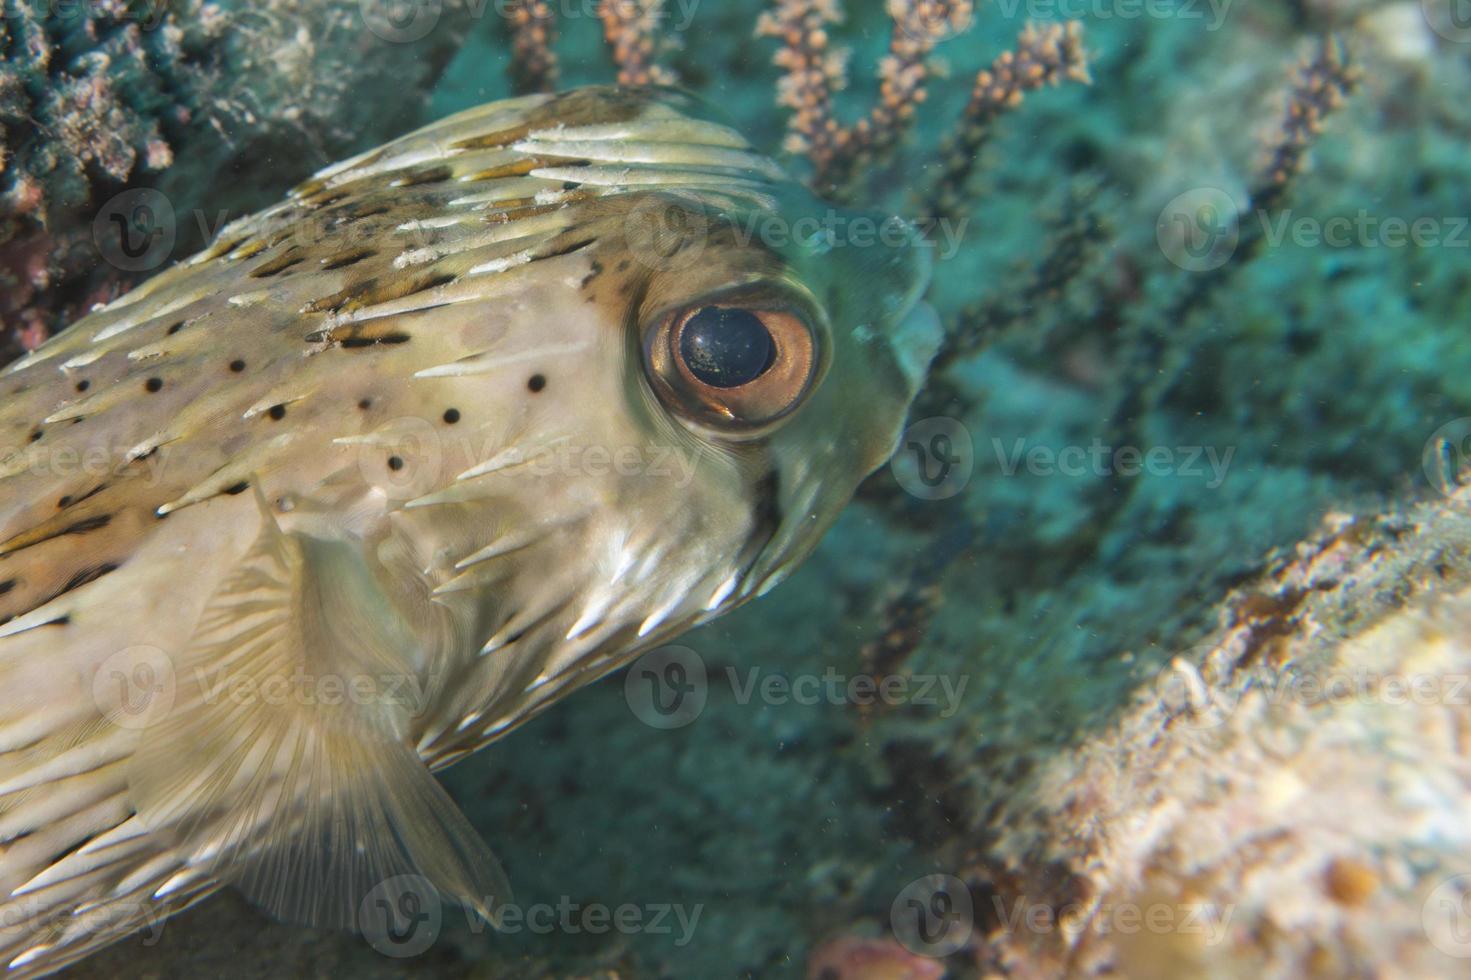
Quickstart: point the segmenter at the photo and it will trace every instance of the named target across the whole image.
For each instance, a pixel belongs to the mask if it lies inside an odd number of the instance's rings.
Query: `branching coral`
[[[550,6],[543,0],[510,0],[505,7],[506,23],[510,34],[512,59],[511,74],[513,85],[518,93],[549,92],[555,88],[559,71],[558,61],[553,48],[557,35],[556,21]]]
[[[930,191],[923,213],[928,217],[953,217],[962,213],[969,198],[965,192],[998,119],[1021,104],[1025,94],[1047,86],[1055,86],[1066,80],[1089,85],[1092,81],[1083,45],[1081,23],[1071,22],[1065,24],[1027,25],[1019,37],[1015,50],[1001,53],[987,70],[979,72],[957,133],[947,143],[940,156],[941,172]]]
[[[786,148],[811,160],[815,187],[836,196],[846,193],[856,173],[891,154],[913,126],[916,109],[925,101],[930,71],[927,61],[937,44],[969,28],[975,10],[970,0],[890,0],[886,9],[893,22],[888,52],[879,64],[880,93],[867,115],[851,126],[842,124],[834,113],[833,94],[846,86],[847,52],[831,47],[828,28],[842,17],[837,0],[782,0],[758,21],[757,34],[777,38],[783,43],[773,60],[785,73],[779,88],[779,102],[792,111]],[[1028,26],[1020,36],[1017,50],[1000,55],[992,67],[979,73],[958,134],[943,156],[943,169],[929,214],[956,214],[979,151],[997,117],[1019,104],[1024,93],[1065,79],[1090,82],[1080,24]]]

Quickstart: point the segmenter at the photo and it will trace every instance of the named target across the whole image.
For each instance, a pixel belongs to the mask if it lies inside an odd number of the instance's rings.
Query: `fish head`
[[[724,552],[741,578],[731,598],[742,599],[770,588],[813,548],[864,479],[892,455],[908,411],[942,336],[936,315],[921,298],[930,276],[929,254],[914,227],[893,215],[833,208],[793,182],[775,187],[758,204],[715,206],[667,196],[631,203],[621,248],[642,258],[643,282],[629,290],[627,404],[647,435],[681,444],[700,465],[695,480],[711,487],[744,486],[745,507],[711,501],[711,514],[732,510]]]

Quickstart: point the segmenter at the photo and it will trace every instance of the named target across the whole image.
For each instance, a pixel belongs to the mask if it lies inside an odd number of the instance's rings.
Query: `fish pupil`
[[[690,317],[680,334],[680,355],[691,374],[701,382],[716,388],[733,388],[749,383],[764,374],[775,359],[775,345],[768,329],[760,318],[749,310],[706,306]]]

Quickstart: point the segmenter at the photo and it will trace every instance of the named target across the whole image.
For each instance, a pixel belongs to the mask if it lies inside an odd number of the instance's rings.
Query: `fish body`
[[[811,550],[864,476],[887,459],[939,337],[932,313],[917,302],[929,269],[910,232],[855,244],[795,231],[797,218],[831,212],[732,131],[674,92],[595,88],[482,105],[323,171],[276,206],[228,225],[208,249],[88,315],[0,376],[0,959],[17,977],[50,971],[229,884],[285,920],[364,929],[364,898],[383,882],[410,875],[491,919],[505,884],[494,859],[431,775],[642,652],[771,588]]]

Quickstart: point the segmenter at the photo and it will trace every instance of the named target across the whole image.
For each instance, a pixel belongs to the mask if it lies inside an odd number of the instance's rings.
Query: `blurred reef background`
[[[934,230],[936,303],[952,337],[915,417],[937,419],[969,478],[919,494],[909,456],[876,475],[811,562],[771,596],[682,640],[705,664],[709,701],[691,724],[667,731],[642,723],[616,678],[581,693],[446,775],[446,783],[505,863],[521,903],[673,904],[698,915],[690,930],[493,935],[449,913],[437,943],[416,959],[385,959],[355,938],[272,925],[229,896],[167,924],[157,945],[131,940],[72,970],[78,976],[806,977],[839,980],[998,976],[1434,976],[1461,966],[1471,922],[1471,695],[1454,684],[1471,672],[1471,342],[1471,99],[1471,30],[1449,0],[1090,0],[892,1],[300,0],[2,0],[0,81],[0,331],[6,361],[165,263],[192,254],[228,219],[266,205],[317,169],[435,117],[520,90],[611,81],[680,83],[829,195],[879,205]],[[741,692],[755,676],[932,679],[938,704],[779,703]],[[938,873],[962,885],[943,943],[904,931],[906,895]],[[156,251],[148,268],[118,260],[108,218],[120,196]],[[1166,910],[1168,928],[1123,927],[1125,908]],[[1391,699],[1385,680],[1431,679],[1426,698]],[[1120,464],[1120,448],[1157,453],[1142,474]]]

